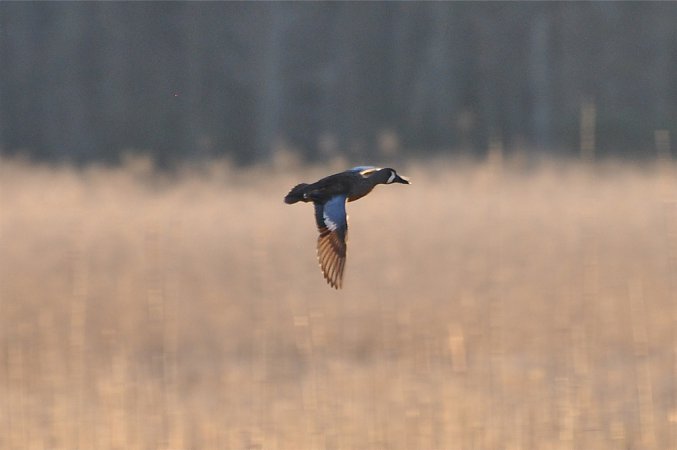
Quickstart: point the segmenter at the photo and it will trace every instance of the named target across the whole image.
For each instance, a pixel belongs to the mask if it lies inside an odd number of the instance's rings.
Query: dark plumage
[[[293,204],[300,201],[307,202],[313,202],[315,209],[315,216],[319,232],[317,247],[318,258],[321,269],[327,282],[336,289],[341,288],[346,256],[346,242],[348,226],[345,205],[345,201],[353,201],[365,196],[378,184],[387,184],[396,183],[409,184],[409,180],[398,175],[394,169],[388,168],[379,168],[368,166],[360,166],[340,173],[329,176],[310,184],[302,183],[291,189],[284,199],[286,204]]]

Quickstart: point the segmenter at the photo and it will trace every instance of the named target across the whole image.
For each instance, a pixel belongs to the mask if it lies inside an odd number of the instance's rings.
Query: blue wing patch
[[[350,169],[349,170],[349,171],[354,172],[360,172],[366,170],[373,169],[377,168],[373,166],[358,166]]]
[[[330,231],[336,231],[340,234],[344,234],[347,227],[345,204],[347,197],[346,195],[336,195],[323,204],[319,203],[315,203],[315,212],[318,229],[325,228]]]
[[[376,171],[380,170],[380,168],[379,167],[371,166],[358,166],[348,170],[351,172],[357,172],[364,177]]]

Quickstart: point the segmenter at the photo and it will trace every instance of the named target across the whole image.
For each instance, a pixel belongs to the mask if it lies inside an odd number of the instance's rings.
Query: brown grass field
[[[670,164],[601,163],[593,167],[571,162],[546,163],[526,168],[507,163],[442,162],[398,164],[398,171],[412,178],[412,186],[379,186],[369,197],[348,205],[351,228],[344,290],[334,291],[325,284],[315,260],[316,232],[310,205],[285,205],[281,200],[293,183],[312,180],[341,167],[231,170],[226,164],[161,176],[138,162],[123,169],[53,169],[4,160],[0,164],[0,449],[677,449],[677,169]]]

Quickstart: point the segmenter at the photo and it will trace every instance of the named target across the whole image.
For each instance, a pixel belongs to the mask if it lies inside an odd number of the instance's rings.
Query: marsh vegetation
[[[316,233],[311,207],[289,207],[281,201],[288,188],[303,179],[317,179],[331,168],[234,170],[226,165],[159,176],[141,163],[118,169],[56,169],[3,160],[0,175],[0,448],[12,449],[116,448],[120,449],[259,448],[263,449],[668,448],[677,446],[677,182],[672,164],[637,166],[605,162],[593,167],[563,162],[527,168],[507,164],[436,161],[397,167],[414,182],[409,187],[382,189],[348,207],[351,217],[344,290],[328,289],[316,264]]]

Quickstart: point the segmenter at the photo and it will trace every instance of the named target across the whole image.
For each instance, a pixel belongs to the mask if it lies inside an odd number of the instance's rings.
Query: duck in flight
[[[393,168],[380,168],[369,166],[360,166],[337,174],[331,175],[311,184],[301,183],[291,189],[284,199],[285,203],[292,204],[299,202],[313,202],[315,210],[315,217],[319,233],[317,244],[317,251],[319,263],[324,276],[329,285],[336,289],[341,288],[346,258],[346,242],[348,226],[345,205],[346,201],[354,201],[363,197],[372,191],[376,185],[397,183],[410,184],[408,179],[397,174]]]

